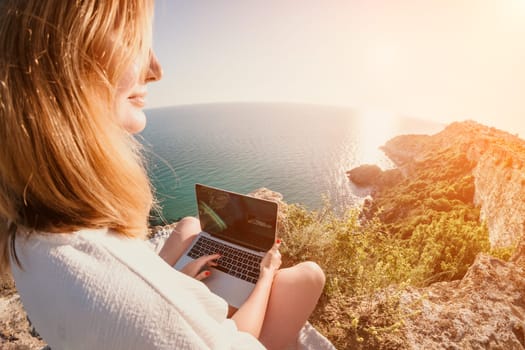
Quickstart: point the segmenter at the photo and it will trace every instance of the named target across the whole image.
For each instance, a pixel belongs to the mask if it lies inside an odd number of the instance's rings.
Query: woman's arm
[[[281,256],[279,251],[280,239],[273,246],[267,253],[261,262],[261,268],[259,280],[256,284],[254,289],[243,305],[233,314],[232,318],[240,331],[247,332],[258,338],[260,334],[265,316],[269,298],[274,277],[281,264]]]

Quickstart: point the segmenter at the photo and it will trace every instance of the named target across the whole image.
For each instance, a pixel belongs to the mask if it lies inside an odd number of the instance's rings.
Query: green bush
[[[354,295],[368,293],[392,284],[409,282],[414,285],[424,285],[437,280],[447,280],[461,278],[479,252],[490,252],[487,227],[472,218],[467,208],[458,207],[448,212],[429,210],[423,215],[414,218],[407,224],[410,234],[408,238],[390,232],[388,226],[381,222],[378,216],[367,220],[360,220],[359,209],[350,209],[338,216],[332,210],[310,211],[300,205],[290,205],[283,235],[284,243],[282,250],[286,265],[290,265],[306,260],[313,260],[318,262],[326,272],[330,292]]]
[[[395,298],[385,298],[382,314],[366,320],[358,317],[363,328],[351,328],[359,312],[352,309],[347,300],[353,298],[369,298],[379,291],[398,286],[424,286],[434,282],[461,278],[480,252],[489,252],[488,229],[479,222],[479,211],[456,201],[448,213],[429,209],[420,216],[411,219],[407,224],[410,235],[404,237],[398,233],[394,234],[380,219],[380,214],[366,220],[361,218],[359,208],[349,209],[339,216],[328,206],[318,211],[310,211],[299,205],[289,205],[283,231],[283,267],[307,260],[316,261],[325,271],[327,282],[320,304],[311,321],[320,329],[324,331],[336,345],[342,348],[359,344],[359,348],[376,347],[378,341],[377,336],[396,330],[403,317],[397,313]],[[327,312],[332,314],[331,319],[326,316]],[[338,327],[335,331],[334,324]]]
[[[412,258],[413,274],[413,281],[421,285],[431,282],[461,278],[473,262],[477,254],[481,252],[489,252],[490,248],[488,237],[488,230],[486,226],[473,221],[466,220],[463,210],[441,213],[430,224],[420,225],[415,229],[408,242],[409,248],[413,250]]]

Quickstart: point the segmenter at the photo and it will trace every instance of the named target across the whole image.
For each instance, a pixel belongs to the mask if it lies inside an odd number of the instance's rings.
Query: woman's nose
[[[149,67],[146,76],[146,82],[152,82],[159,81],[162,77],[163,73],[162,68],[154,52],[150,51]]]

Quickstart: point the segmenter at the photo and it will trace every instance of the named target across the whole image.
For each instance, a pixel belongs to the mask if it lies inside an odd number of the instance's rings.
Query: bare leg
[[[318,265],[312,262],[304,262],[289,268],[279,270],[274,280],[264,322],[259,340],[269,349],[281,349],[295,342],[299,332],[306,322],[311,313],[315,307],[324,287],[325,279],[324,273]]]
[[[169,265],[173,266],[179,259],[192,242],[201,229],[199,220],[193,217],[185,217],[178,222],[175,228],[166,241],[159,253],[159,256],[165,260]]]

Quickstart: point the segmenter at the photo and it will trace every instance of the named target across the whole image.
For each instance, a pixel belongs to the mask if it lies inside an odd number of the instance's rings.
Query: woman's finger
[[[279,249],[282,242],[282,240],[281,239],[277,239],[271,249],[276,250],[278,250]]]
[[[200,271],[206,266],[215,266],[218,264],[214,261],[220,257],[220,254],[212,254],[214,255],[204,256],[200,257],[190,262],[180,270],[184,273],[192,277],[196,278]],[[200,277],[206,277],[205,275]]]
[[[199,281],[204,279],[210,276],[211,272],[208,270],[206,270],[201,272],[195,276],[195,279],[199,280]]]
[[[195,261],[198,265],[198,266],[202,267],[211,263],[213,263],[213,261],[219,258],[220,258],[220,254],[212,254],[214,255],[209,255],[200,257],[195,260]]]
[[[261,262],[260,266],[261,270],[266,269],[270,269],[274,271],[274,272],[278,270],[281,264],[281,255],[279,251],[279,247],[282,242],[280,239],[277,239],[272,247],[267,253]]]

